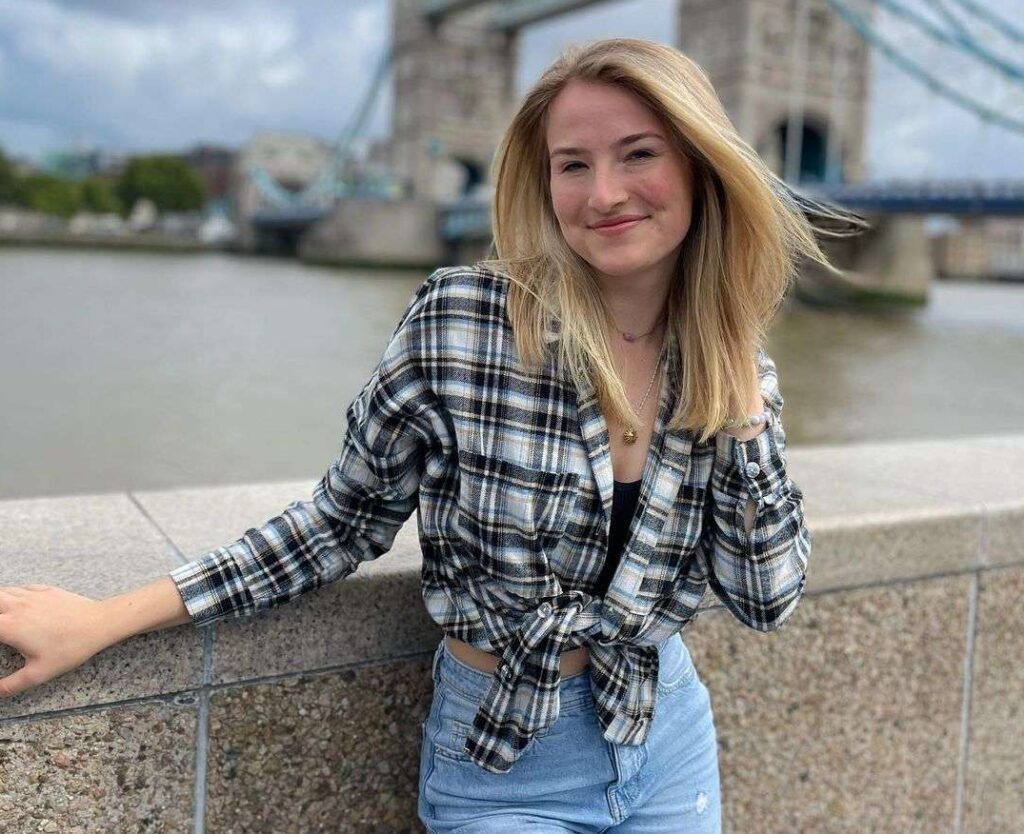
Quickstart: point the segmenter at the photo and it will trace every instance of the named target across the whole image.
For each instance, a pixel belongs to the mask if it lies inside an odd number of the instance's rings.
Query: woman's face
[[[546,141],[550,163],[550,187],[553,209],[567,243],[603,277],[617,282],[624,280],[655,283],[668,281],[692,219],[692,167],[689,159],[675,148],[657,116],[635,94],[611,84],[574,80],[569,82],[549,105]],[[633,219],[617,228],[596,228],[601,222],[626,217]]]

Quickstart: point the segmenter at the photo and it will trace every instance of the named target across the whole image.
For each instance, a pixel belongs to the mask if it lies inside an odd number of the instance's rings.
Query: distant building
[[[268,199],[268,192],[278,192],[284,195],[301,192],[330,159],[331,147],[318,137],[292,132],[264,132],[255,135],[236,155],[233,175],[236,216],[248,218],[258,211],[271,206],[272,200]]]
[[[15,237],[61,233],[67,222],[56,216],[17,207],[0,207],[0,237],[6,236]]]
[[[68,222],[67,231],[73,235],[113,236],[126,234],[127,225],[124,219],[117,213],[102,213],[78,212]]]
[[[1024,218],[982,217],[961,220],[957,227],[933,238],[932,244],[937,274],[945,277],[984,279],[1008,278],[1013,279],[1024,279]]]
[[[237,235],[236,225],[225,215],[220,213],[211,213],[206,216],[198,231],[199,238],[202,242],[210,244],[224,244],[234,242]]]
[[[229,196],[231,188],[231,177],[237,154],[235,150],[227,147],[207,144],[198,144],[183,155],[184,160],[196,171],[202,181],[207,199],[213,201],[219,201]]]
[[[159,219],[159,215],[156,207],[152,200],[145,198],[141,198],[134,203],[128,218],[128,224],[131,231],[136,232],[149,231],[155,227]]]
[[[93,176],[116,177],[122,172],[127,161],[125,155],[101,149],[89,148],[79,148],[52,152],[46,155],[40,168],[45,172],[72,179],[82,179]]]
[[[390,167],[392,148],[390,138],[379,138],[371,141],[367,150],[365,161],[368,165],[372,165],[386,167]]]

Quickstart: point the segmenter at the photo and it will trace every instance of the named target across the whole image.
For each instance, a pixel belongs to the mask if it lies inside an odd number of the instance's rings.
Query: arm
[[[350,434],[339,457],[321,483],[312,502],[294,504],[281,515],[234,543],[131,591],[99,600],[47,585],[0,587],[0,644],[9,646],[25,657],[25,665],[0,680],[0,698],[11,697],[82,665],[92,656],[136,634],[193,622],[198,625],[280,604],[323,583],[354,571],[359,561],[379,556],[391,546],[395,533],[414,508],[419,444],[401,434],[382,441],[380,427],[390,424],[390,407],[381,405],[374,418],[367,417],[367,407],[378,403],[372,393],[379,390],[377,373],[349,409]]]
[[[0,698],[11,697],[79,666],[94,655],[133,635],[188,622],[189,617],[175,586],[167,577],[162,577],[146,586],[100,601],[56,587],[38,584],[0,587],[0,643],[10,646],[25,658],[25,664],[0,680]]]
[[[428,447],[441,442],[445,428],[437,399],[426,377],[431,365],[425,353],[443,329],[430,321],[435,305],[435,273],[421,285],[396,328],[379,365],[346,412],[347,433],[339,455],[314,490],[312,500],[292,503],[281,513],[231,543],[169,572],[192,622],[199,626],[281,605],[323,585],[347,577],[363,562],[374,559],[389,551],[397,532],[418,506],[418,492]]]
[[[109,645],[114,644],[135,635],[188,623],[191,619],[175,585],[166,575],[130,591],[101,600],[99,606],[103,613],[102,621],[107,624]]]
[[[79,666],[95,654],[133,635],[191,622],[200,625],[278,605],[323,584],[351,574],[361,562],[383,555],[417,504],[419,483],[428,445],[444,442],[446,424],[424,374],[431,366],[422,352],[444,331],[442,326],[430,323],[431,293],[438,270],[418,288],[373,375],[347,410],[348,430],[341,452],[315,490],[312,501],[293,503],[282,513],[226,547],[218,549],[146,585],[101,601],[46,585],[0,587],[0,642],[24,655],[25,665],[0,680],[0,698],[10,697]]]
[[[778,629],[795,610],[805,586],[807,567],[812,538],[804,520],[802,491],[787,475],[785,460],[785,435],[780,416],[783,405],[775,364],[765,351],[759,349],[757,362],[761,396],[774,417],[772,425],[731,435],[720,431],[716,440],[716,454],[708,496],[707,516],[697,556],[703,561],[710,587],[727,608],[745,625],[764,632]]]

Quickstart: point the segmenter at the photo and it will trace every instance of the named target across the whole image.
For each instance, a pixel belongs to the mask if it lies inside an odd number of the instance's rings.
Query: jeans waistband
[[[446,642],[443,637],[435,651],[433,662],[433,674],[435,686],[442,684],[476,703],[482,702],[494,680],[493,673],[482,671],[468,665],[454,656],[448,649]],[[559,689],[560,713],[578,711],[593,704],[594,699],[591,690],[591,675],[589,665],[584,671],[561,679]],[[679,656],[686,650],[680,636],[678,632],[659,644],[659,665],[665,674],[678,663]]]

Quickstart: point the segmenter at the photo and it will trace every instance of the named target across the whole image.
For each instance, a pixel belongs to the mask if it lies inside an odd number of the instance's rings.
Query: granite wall
[[[1024,561],[1024,435],[789,449],[789,471],[802,489],[814,543],[806,596],[782,630],[764,635],[744,628],[709,595],[684,637],[711,695],[719,742],[725,831],[749,834],[859,832],[998,834],[1024,830]],[[422,832],[415,812],[420,729],[431,700],[430,656],[440,637],[420,601],[415,518],[403,528],[391,553],[351,577],[272,611],[199,629],[188,625],[138,636],[101,653],[84,666],[15,698],[0,700],[0,832],[241,834],[245,832]],[[98,598],[129,590],[234,537],[310,493],[312,482],[303,482],[0,502],[0,586],[44,582]],[[0,646],[0,676],[21,664],[20,656]]]

